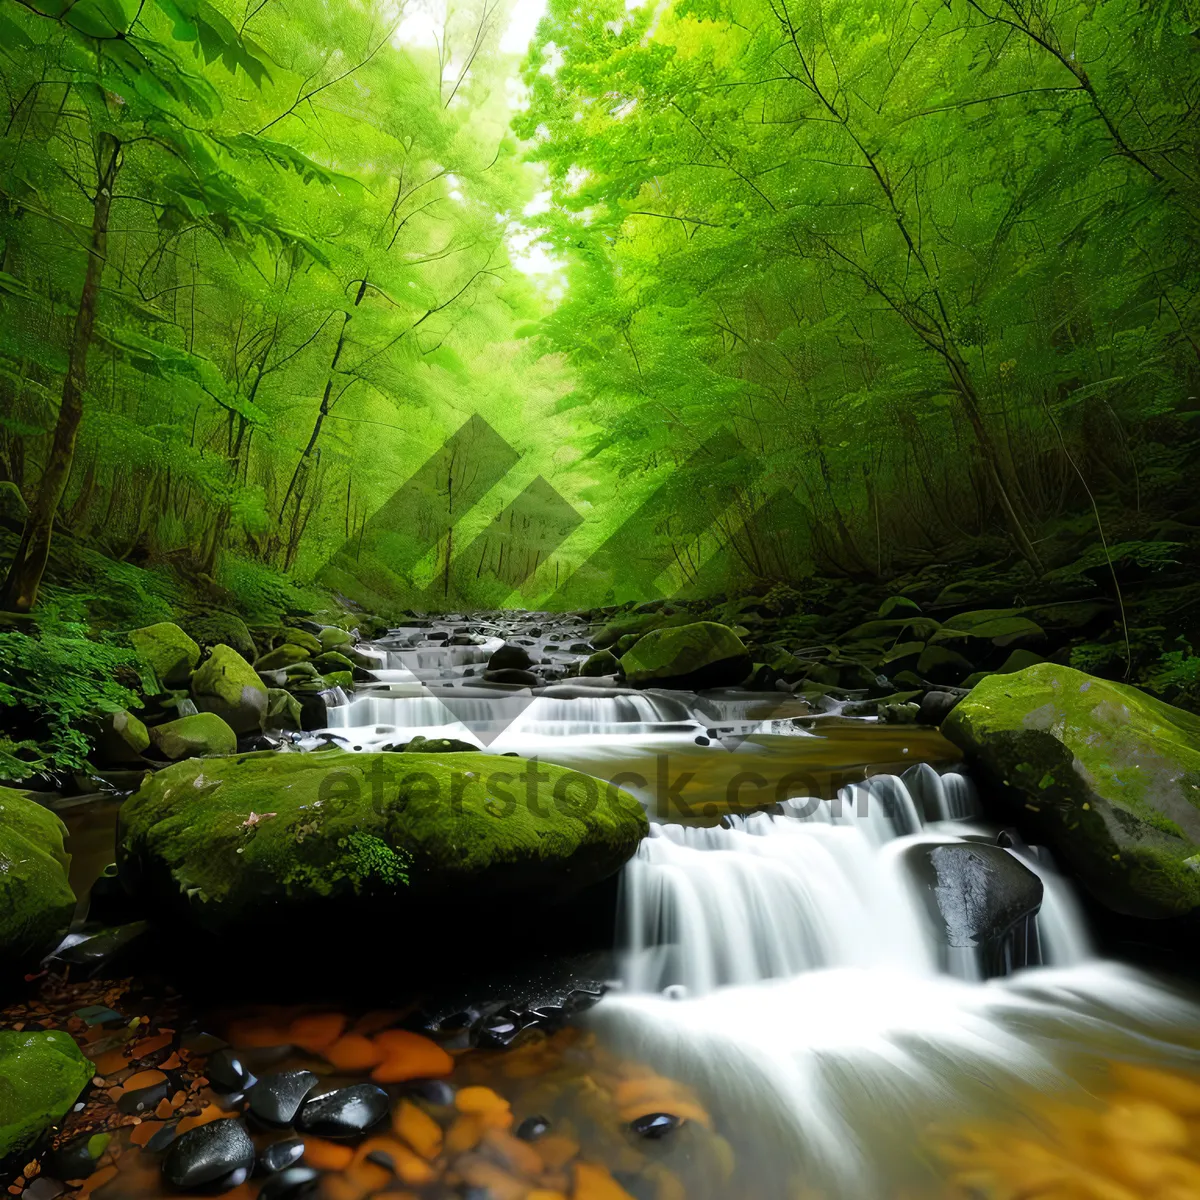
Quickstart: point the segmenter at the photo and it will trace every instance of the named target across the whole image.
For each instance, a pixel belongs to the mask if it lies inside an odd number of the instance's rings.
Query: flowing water
[[[589,680],[499,693],[474,680],[499,638],[471,647],[431,647],[426,629],[398,631],[374,648],[381,684],[332,711],[327,738],[360,750],[424,735],[462,738],[492,751],[534,755],[620,782],[646,803],[652,831],[620,878],[619,980],[585,1020],[604,1046],[690,1088],[734,1151],[736,1181],[700,1166],[703,1156],[675,1164],[691,1195],[876,1197],[938,1195],[941,1168],[925,1149],[931,1130],[977,1119],[1019,1119],[1032,1094],[1089,1102],[1105,1065],[1115,1059],[1195,1069],[1200,1048],[1200,1009],[1169,985],[1095,955],[1075,894],[1046,853],[1008,836],[1005,852],[1041,879],[1043,895],[1037,918],[1005,933],[999,976],[981,947],[956,942],[911,865],[920,848],[997,844],[998,830],[982,821],[978,798],[952,747],[932,731],[846,720],[804,721],[788,697],[595,690]],[[538,643],[550,663],[571,661],[554,643]]]

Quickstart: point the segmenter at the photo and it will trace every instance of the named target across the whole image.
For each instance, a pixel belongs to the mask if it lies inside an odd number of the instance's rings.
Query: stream
[[[619,1190],[585,1187],[577,1170],[572,1191],[505,1184],[462,1168],[404,1195],[543,1200],[552,1196],[862,1200],[993,1195],[1197,1196],[1183,1175],[1179,1190],[1053,1192],[969,1190],[970,1161],[1014,1136],[1013,1161],[1039,1138],[1066,1138],[1055,1105],[1087,1117],[1120,1102],[1119,1071],[1143,1071],[1150,1080],[1200,1071],[1200,1008],[1184,986],[1097,956],[1075,892],[1045,852],[990,824],[956,750],[934,730],[810,713],[802,702],[784,694],[637,692],[601,680],[552,678],[584,655],[566,648],[587,634],[576,618],[510,614],[501,622],[450,617],[399,630],[358,650],[374,660],[375,679],[350,697],[330,694],[329,728],[290,738],[295,749],[380,749],[419,737],[459,739],[491,753],[534,756],[618,783],[645,803],[652,830],[621,875],[608,991],[557,1035],[461,1055],[453,1080],[494,1087],[518,1117],[534,1111],[590,1148]],[[544,688],[489,686],[480,678],[490,655],[505,640],[521,641],[553,680]],[[632,1140],[627,1128],[641,1087],[684,1124]],[[1041,891],[1037,916],[1012,919],[1001,902],[1009,877]],[[123,1174],[102,1195],[155,1193],[158,1177]],[[359,1200],[376,1187],[324,1181],[330,1200]],[[596,1079],[624,1080],[606,1092],[617,1112],[596,1115]],[[227,1029],[258,1020],[229,998],[221,1017]],[[68,812],[73,844],[85,849],[95,825]],[[996,926],[984,939],[968,932],[989,920]],[[245,1053],[272,1040],[256,1034]]]

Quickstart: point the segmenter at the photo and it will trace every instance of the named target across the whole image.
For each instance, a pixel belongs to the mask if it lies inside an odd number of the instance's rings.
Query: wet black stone
[[[321,1174],[315,1169],[308,1167],[288,1167],[269,1177],[263,1184],[259,1194],[259,1200],[296,1200],[315,1191]]]
[[[490,657],[487,665],[489,673],[504,670],[526,670],[534,661],[524,646],[511,642],[507,642],[494,651]]]
[[[219,1182],[232,1187],[245,1180],[255,1161],[255,1149],[241,1118],[222,1118],[192,1129],[179,1136],[171,1146],[163,1162],[163,1175],[168,1184],[183,1191],[210,1187]],[[231,1182],[240,1173],[241,1179]]]
[[[630,1123],[631,1130],[639,1136],[654,1140],[664,1137],[682,1124],[682,1120],[678,1117],[671,1114],[661,1113],[652,1113],[638,1118]]]
[[[231,1049],[222,1049],[209,1056],[204,1065],[204,1074],[218,1092],[245,1092],[254,1083],[255,1078],[245,1066],[236,1052]]]
[[[697,735],[694,740],[696,745],[706,746],[711,744],[710,739],[708,737],[701,735]]]
[[[510,1016],[504,1015],[497,1015],[486,1022],[480,1030],[478,1038],[478,1044],[483,1047],[503,1047],[509,1045],[521,1031],[521,1024]]]
[[[166,1150],[174,1141],[177,1135],[177,1129],[175,1124],[163,1126],[151,1137],[144,1147],[145,1152],[158,1153]]]
[[[443,1080],[436,1079],[410,1081],[405,1088],[407,1093],[425,1100],[429,1103],[436,1106],[447,1107],[453,1106],[455,1102],[455,1089]]]
[[[123,1113],[133,1115],[140,1115],[153,1110],[162,1100],[171,1094],[173,1085],[169,1079],[159,1083],[122,1094],[117,1103],[118,1110]]]
[[[283,1170],[294,1165],[304,1153],[304,1142],[296,1137],[275,1142],[263,1148],[258,1157],[257,1167],[260,1172],[268,1174]]]
[[[90,1135],[83,1135],[47,1154],[43,1160],[42,1167],[44,1172],[56,1178],[67,1180],[83,1179],[92,1174],[95,1168],[95,1162],[87,1147]]]
[[[526,1118],[519,1124],[515,1132],[516,1136],[522,1140],[533,1141],[545,1135],[550,1130],[550,1120],[542,1115],[534,1115]]]
[[[384,1089],[374,1084],[360,1083],[335,1090],[305,1102],[296,1118],[296,1126],[300,1131],[331,1139],[354,1137],[364,1133],[386,1117],[389,1110],[389,1097]]]
[[[320,1081],[312,1072],[301,1070],[290,1070],[262,1077],[251,1094],[249,1108],[251,1114],[266,1124],[278,1126],[285,1126],[291,1124],[306,1097]]]
[[[490,667],[483,673],[484,682],[536,686],[542,682],[538,676],[527,670],[512,668],[494,669]]]

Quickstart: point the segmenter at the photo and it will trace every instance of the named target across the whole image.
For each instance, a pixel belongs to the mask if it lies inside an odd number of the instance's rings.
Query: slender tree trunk
[[[93,218],[84,283],[74,323],[68,366],[49,456],[18,548],[0,596],[0,607],[19,612],[29,611],[35,603],[50,551],[53,523],[72,467],[87,384],[87,360],[95,322],[97,301],[105,265],[113,189],[121,159],[121,147],[117,139],[104,132],[96,140],[98,184],[93,204]]]

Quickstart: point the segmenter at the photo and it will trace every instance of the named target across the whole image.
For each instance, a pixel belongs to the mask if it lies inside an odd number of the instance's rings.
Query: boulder
[[[244,621],[236,615],[218,611],[213,611],[183,619],[183,626],[188,634],[205,650],[210,650],[217,645],[223,644],[232,648],[249,661],[253,661],[257,655],[255,643]]]
[[[1044,662],[1012,674],[989,676],[955,707],[942,725],[942,733],[963,750],[983,781],[995,789],[1008,818],[1025,831],[1029,841],[1045,843],[1102,905],[1122,914],[1156,919],[1186,914],[1200,907],[1200,717],[1156,700],[1132,686],[1101,680],[1064,666]]]
[[[287,691],[281,688],[269,688],[267,694],[268,698],[266,715],[264,721],[264,730],[289,730],[300,731],[302,727],[302,711],[300,702]]]
[[[329,651],[320,654],[312,660],[312,666],[317,672],[322,674],[334,671],[352,671],[357,664],[345,655],[336,651]]]
[[[12,966],[34,961],[43,953],[52,949],[67,932],[77,900],[67,880],[70,857],[64,850],[65,827],[57,815],[16,789],[0,788],[0,961]]]
[[[141,755],[150,746],[150,736],[143,722],[124,708],[115,712],[104,714],[101,720],[101,727],[96,739],[96,752],[103,761],[110,763],[137,763]]]
[[[485,670],[483,677],[484,682],[524,686],[538,686],[544,681],[531,671],[517,668],[505,667],[505,668]]]
[[[150,737],[161,754],[166,758],[173,761],[201,755],[223,755],[236,753],[237,741],[235,732],[222,718],[211,712],[206,712],[188,716],[153,727],[150,731]]]
[[[322,650],[341,650],[354,644],[354,637],[349,632],[335,626],[327,626],[322,628],[317,636],[321,646]]]
[[[310,652],[305,648],[293,642],[284,642],[256,660],[254,666],[257,671],[272,671],[285,669],[299,662],[307,662],[311,657]]]
[[[592,654],[581,664],[579,673],[583,676],[590,677],[613,675],[619,671],[620,665],[618,658],[609,650],[599,650]]]
[[[169,622],[164,622],[133,630],[129,635],[130,642],[140,658],[152,668],[159,681],[166,687],[182,686],[187,684],[190,673],[199,661],[201,647],[176,624]]]
[[[210,656],[193,674],[191,685],[192,696],[200,712],[216,712],[238,734],[260,730],[266,712],[267,690],[251,665],[229,646],[217,645]]]
[[[83,1055],[69,1033],[58,1031],[22,1031],[0,1030],[0,1160],[31,1145],[43,1131],[62,1119],[70,1110],[95,1073],[95,1068]]]
[[[534,661],[524,646],[510,642],[506,642],[494,651],[488,661],[488,671],[511,670],[528,670]]]
[[[314,634],[302,629],[294,628],[289,628],[285,632],[279,645],[293,645],[301,647],[311,656],[320,655],[324,648],[322,644]]]
[[[648,827],[643,808],[629,793],[562,767],[481,753],[358,753],[330,750],[315,754],[267,752],[175,764],[147,778],[121,809],[118,865],[124,886],[145,902],[189,915],[209,930],[249,929],[271,920],[291,925],[329,905],[371,926],[390,914],[430,915],[429,905],[486,906],[505,899],[542,901],[562,898],[614,874],[633,853]]]
[[[738,684],[747,677],[752,665],[748,649],[731,629],[716,622],[696,622],[686,625],[654,630],[642,637],[619,661],[627,681],[634,686],[672,687],[693,689]]]

